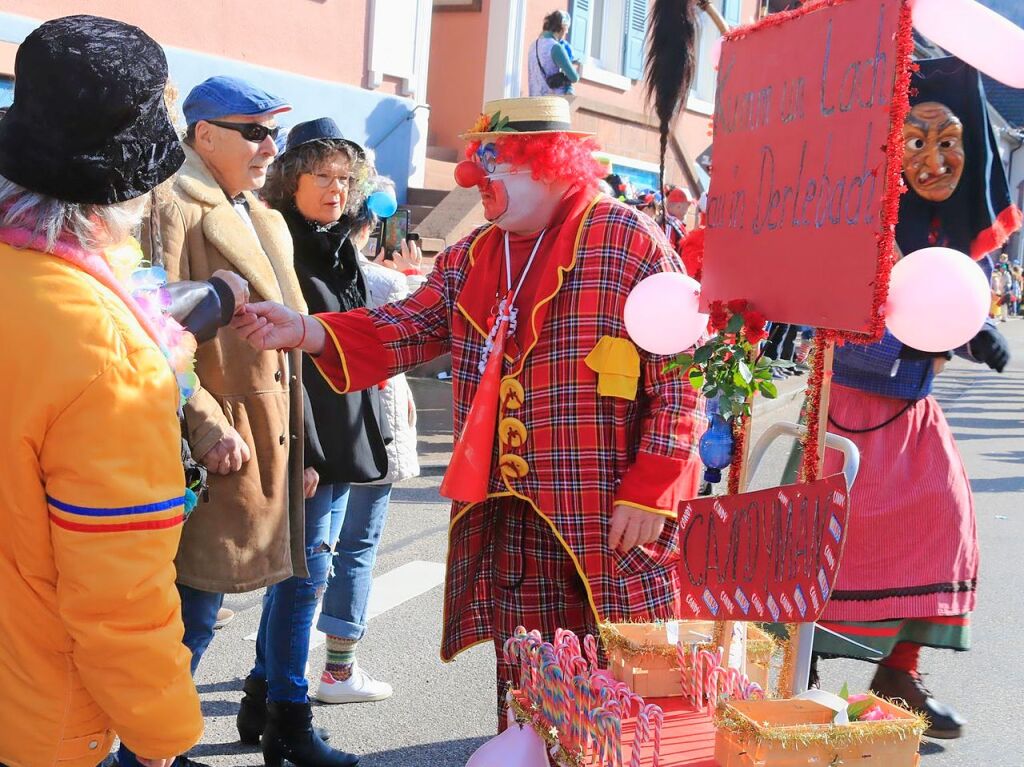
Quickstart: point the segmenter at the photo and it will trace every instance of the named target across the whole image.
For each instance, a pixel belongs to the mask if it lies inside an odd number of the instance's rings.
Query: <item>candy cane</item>
[[[596,639],[592,634],[587,634],[582,641],[586,656],[591,666],[591,670],[595,671],[599,669],[598,658],[598,651]]]
[[[636,717],[636,725],[634,729],[634,739],[632,747],[630,763],[629,767],[640,767],[642,750],[646,743],[650,741],[651,727],[649,719],[647,715],[645,706],[644,710],[639,711]]]
[[[660,767],[661,746],[662,730],[664,722],[664,711],[658,706],[650,703],[645,709],[645,714],[648,720],[653,723],[653,727],[654,739],[652,767]]]

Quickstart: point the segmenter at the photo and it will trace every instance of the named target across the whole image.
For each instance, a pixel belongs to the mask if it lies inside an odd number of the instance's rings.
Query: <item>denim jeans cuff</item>
[[[329,635],[351,640],[358,640],[362,639],[366,631],[366,626],[350,622],[321,613],[317,622],[317,629],[324,633]]]

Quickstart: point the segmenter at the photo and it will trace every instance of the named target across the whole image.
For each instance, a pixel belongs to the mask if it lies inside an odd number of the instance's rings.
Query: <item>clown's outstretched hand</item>
[[[298,349],[315,356],[323,351],[326,338],[326,333],[322,325],[314,319],[275,302],[246,303],[243,311],[232,320],[231,325],[250,345],[259,350]]]

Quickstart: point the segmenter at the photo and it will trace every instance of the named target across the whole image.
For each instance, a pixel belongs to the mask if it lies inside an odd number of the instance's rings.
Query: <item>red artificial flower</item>
[[[762,328],[759,330],[754,330],[750,328],[745,328],[745,335],[749,343],[755,345],[768,338],[768,332]]]
[[[728,309],[733,314],[741,314],[746,311],[748,304],[747,299],[733,299],[728,302]]]
[[[761,313],[755,310],[751,310],[744,313],[744,329],[748,336],[751,331],[755,332],[764,330],[767,321],[765,316]]]
[[[710,311],[709,326],[712,330],[721,331],[725,329],[729,322],[730,316],[727,310],[721,301],[713,301],[710,306]]]

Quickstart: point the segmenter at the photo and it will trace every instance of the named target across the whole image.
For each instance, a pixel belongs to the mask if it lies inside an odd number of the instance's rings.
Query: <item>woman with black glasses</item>
[[[391,434],[382,432],[379,390],[375,388],[343,395],[336,394],[308,359],[303,359],[303,386],[305,394],[305,547],[309,577],[292,577],[267,589],[258,635],[256,663],[244,686],[245,695],[237,720],[241,740],[254,742],[263,728],[264,700],[268,700],[271,712],[280,707],[310,707],[305,672],[313,615],[325,588],[348,503],[350,483],[380,480],[389,469],[385,445]],[[367,169],[363,148],[345,139],[333,119],[323,118],[295,125],[289,133],[285,150],[271,166],[262,197],[284,217],[293,241],[295,273],[310,312],[346,311],[366,305],[366,287],[342,216],[361,206]],[[276,724],[272,715],[263,729],[262,744],[266,764],[278,764],[282,756],[298,767],[330,767],[353,764],[347,755],[330,749],[317,738],[301,738]]]

